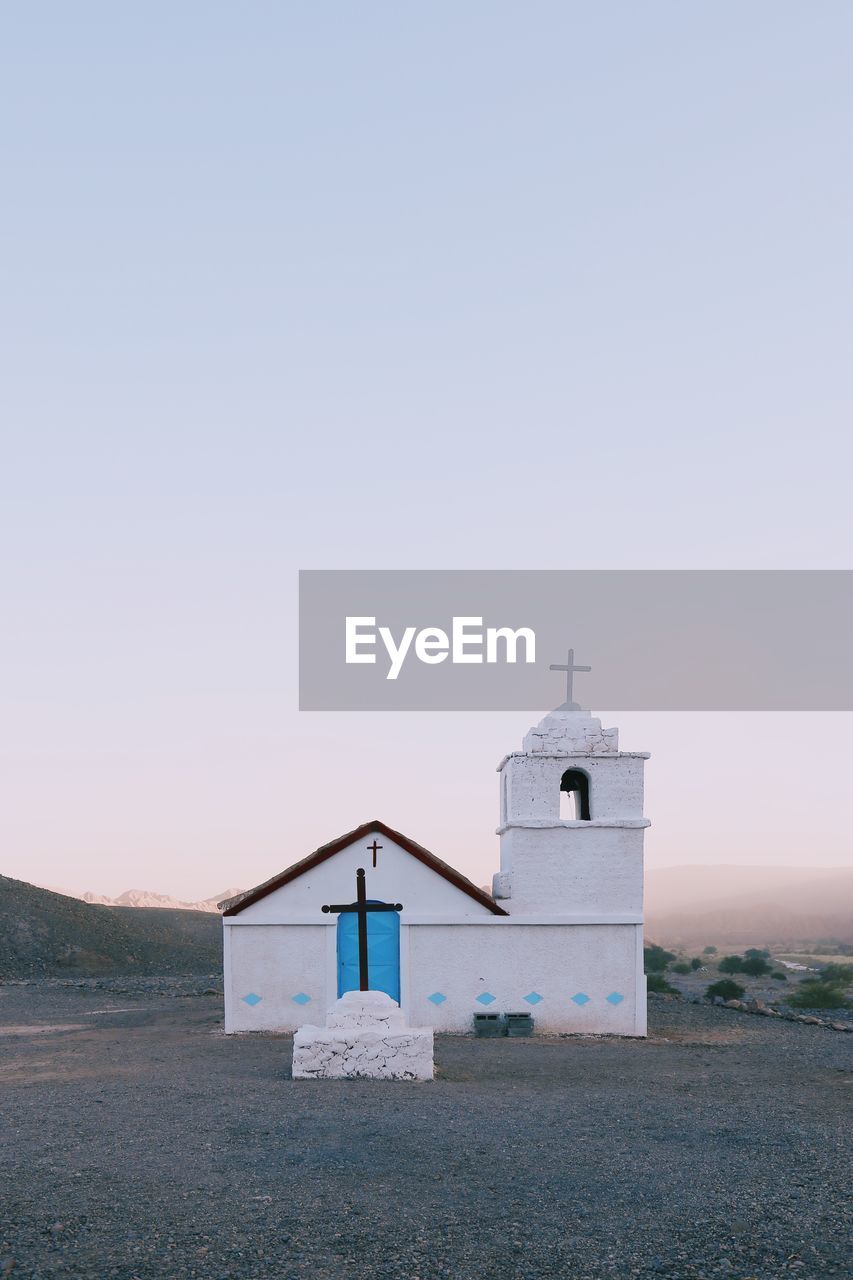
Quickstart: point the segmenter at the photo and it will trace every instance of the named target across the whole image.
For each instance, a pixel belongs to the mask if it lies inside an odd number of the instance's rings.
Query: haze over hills
[[[792,946],[805,942],[833,939],[844,943],[853,943],[853,869],[776,866],[700,865],[647,869],[645,884],[646,935],[661,943],[691,945],[711,943],[740,944],[750,940]]]

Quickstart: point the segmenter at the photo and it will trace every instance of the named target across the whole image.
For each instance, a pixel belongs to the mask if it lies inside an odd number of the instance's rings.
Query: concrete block
[[[396,1002],[383,992],[347,992],[330,1008],[325,1028],[308,1025],[299,1028],[294,1034],[293,1079],[322,1079],[365,1078],[420,1081],[434,1079],[433,1029],[424,1027],[406,1028],[402,1012]]]

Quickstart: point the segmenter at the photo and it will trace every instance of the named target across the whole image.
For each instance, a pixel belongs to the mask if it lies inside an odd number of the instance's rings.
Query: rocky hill
[[[88,975],[214,973],[221,969],[221,922],[216,914],[179,909],[95,905],[0,875],[0,979],[79,974]]]

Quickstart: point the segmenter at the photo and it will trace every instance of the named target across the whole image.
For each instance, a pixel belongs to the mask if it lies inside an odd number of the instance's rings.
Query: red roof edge
[[[504,916],[509,915],[492,897],[424,847],[379,820],[374,820],[360,826],[318,849],[274,877],[226,904],[222,913],[224,918],[234,916],[355,842],[372,833],[378,833],[393,841],[413,856],[495,915]]]

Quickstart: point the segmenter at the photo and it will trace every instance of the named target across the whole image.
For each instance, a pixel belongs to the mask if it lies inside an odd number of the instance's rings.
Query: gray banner
[[[567,650],[574,649],[574,665],[592,668],[572,675],[574,700],[595,710],[805,710],[853,710],[853,571],[388,571],[303,571],[300,575],[300,708],[306,710],[535,710],[551,708],[566,699],[567,672],[550,670],[550,665],[567,666]]]

